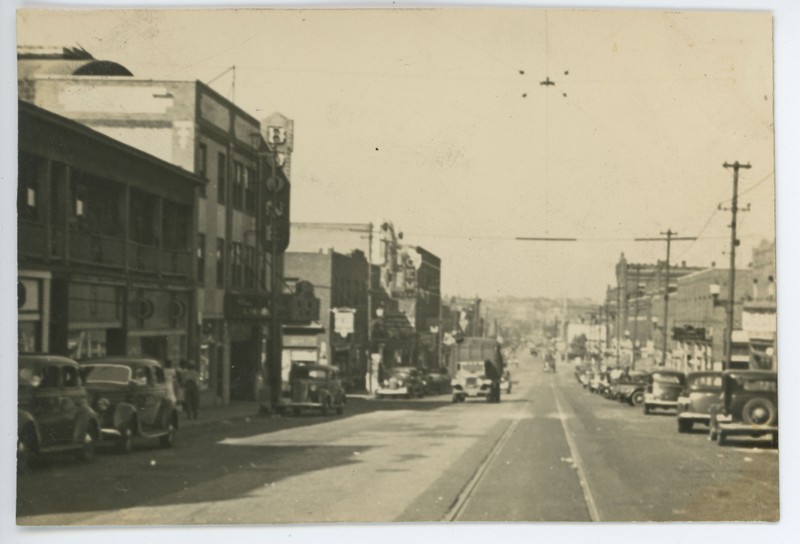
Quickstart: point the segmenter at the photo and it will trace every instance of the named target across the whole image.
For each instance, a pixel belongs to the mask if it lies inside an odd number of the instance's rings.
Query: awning
[[[325,328],[317,322],[313,322],[306,325],[299,325],[291,324],[283,325],[282,328],[283,334],[294,335],[315,335],[325,333]]]

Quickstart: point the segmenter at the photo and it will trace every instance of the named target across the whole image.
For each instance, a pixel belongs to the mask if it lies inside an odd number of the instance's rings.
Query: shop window
[[[215,257],[216,259],[216,284],[218,288],[224,288],[225,253],[225,240],[221,238],[217,238],[217,248]]]
[[[227,159],[225,153],[218,153],[217,164],[217,193],[218,203],[225,204],[226,200],[227,180]]]

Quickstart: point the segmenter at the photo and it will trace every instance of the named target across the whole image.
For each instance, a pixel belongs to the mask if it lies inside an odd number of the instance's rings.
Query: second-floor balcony
[[[192,252],[188,249],[173,249],[127,241],[123,238],[88,232],[67,229],[52,226],[48,227],[41,223],[21,220],[18,224],[18,252],[20,260],[46,260],[67,263],[77,266],[96,267],[123,272],[127,269],[129,273],[189,278],[192,273]],[[49,248],[47,247],[49,227]]]

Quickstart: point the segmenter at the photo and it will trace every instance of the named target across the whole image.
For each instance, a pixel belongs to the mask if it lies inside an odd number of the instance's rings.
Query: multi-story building
[[[132,77],[129,71],[117,64],[96,60],[83,51],[46,52],[21,50],[18,55],[20,97],[45,109],[53,111],[200,176],[207,181],[197,201],[196,259],[197,303],[190,320],[198,326],[197,343],[189,349],[189,358],[198,358],[207,392],[216,402],[227,403],[230,399],[253,400],[266,392],[258,387],[266,368],[274,369],[265,382],[279,388],[279,370],[280,334],[270,333],[272,287],[280,285],[282,254],[289,242],[289,181],[282,168],[272,166],[287,162],[293,145],[292,124],[283,117],[275,127],[267,126],[200,81],[157,81]]]
[[[286,252],[285,257],[285,273],[287,277],[310,282],[319,301],[320,320],[323,328],[316,337],[316,362],[337,365],[352,389],[363,389],[368,357],[368,334],[369,319],[367,307],[367,296],[368,264],[364,253],[357,250],[348,255],[331,250],[322,250],[315,252]],[[309,351],[291,351],[290,356],[305,357]]]
[[[146,356],[177,360],[188,357],[196,334],[195,322],[196,248],[197,195],[206,183],[202,178],[79,124],[25,102],[19,102],[18,239],[18,347],[20,351],[42,351],[82,358],[106,355]]]
[[[753,366],[757,368],[772,369],[777,369],[777,359],[775,351],[777,347],[777,309],[776,286],[776,247],[775,240],[770,241],[764,240],[753,250],[751,272],[752,300],[745,302],[742,312],[742,329],[748,336],[751,352]]]

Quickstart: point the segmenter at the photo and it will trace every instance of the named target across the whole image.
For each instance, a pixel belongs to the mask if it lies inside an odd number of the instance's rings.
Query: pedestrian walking
[[[171,360],[167,359],[164,363],[164,372],[167,389],[167,397],[176,407],[178,402],[176,392],[178,387],[177,372]]]
[[[196,366],[193,362],[188,362],[186,366],[186,370],[183,375],[183,383],[185,398],[185,405],[188,417],[191,419],[197,419],[199,406],[199,375]]]
[[[176,401],[179,411],[185,411],[186,409],[185,395],[184,380],[184,376],[187,370],[187,361],[183,358],[179,363],[178,368],[176,369],[176,376],[175,387]]]

